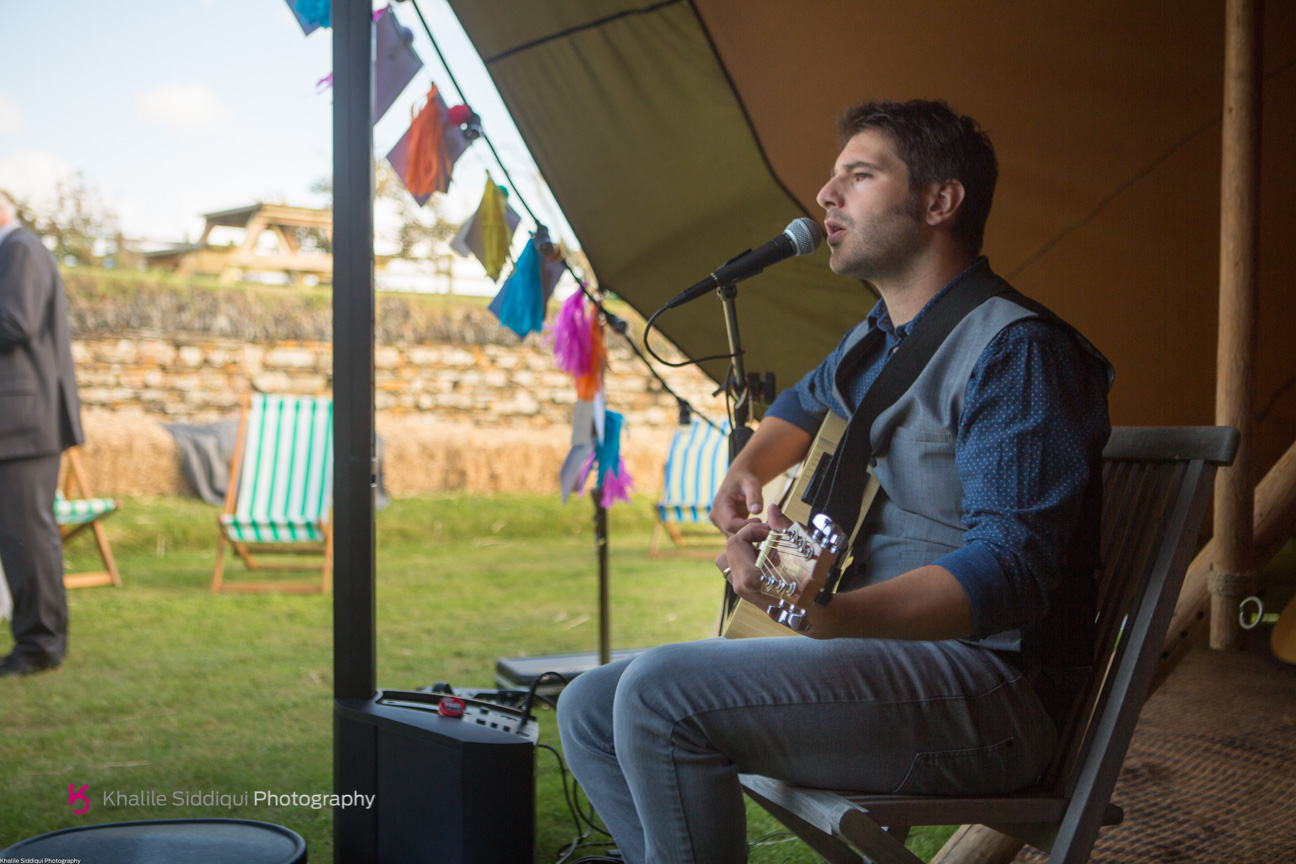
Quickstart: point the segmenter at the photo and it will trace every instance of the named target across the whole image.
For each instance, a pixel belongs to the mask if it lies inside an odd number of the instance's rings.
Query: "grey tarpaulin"
[[[179,446],[181,469],[196,496],[211,504],[223,506],[228,487],[229,467],[237,439],[239,420],[228,420],[206,425],[169,424],[163,427],[175,437]],[[376,507],[380,510],[385,509],[390,502],[383,480],[382,462],[384,449],[381,437],[376,435],[377,474]]]

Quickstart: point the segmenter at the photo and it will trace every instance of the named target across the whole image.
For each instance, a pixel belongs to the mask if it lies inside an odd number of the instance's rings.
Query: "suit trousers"
[[[562,692],[557,709],[565,758],[629,864],[736,864],[747,860],[745,809],[738,774],[754,772],[803,786],[901,794],[989,794],[1023,788],[1038,779],[1052,758],[1056,739],[1055,727],[1023,673],[990,649],[959,641],[920,642],[792,637],[736,640],[714,639],[665,646],[581,674]]]
[[[0,558],[13,602],[12,632],[16,644],[14,650],[51,663],[61,663],[66,652],[68,617],[66,594],[63,582],[63,554],[61,538],[53,510],[60,464],[60,454],[17,459],[0,459]]]

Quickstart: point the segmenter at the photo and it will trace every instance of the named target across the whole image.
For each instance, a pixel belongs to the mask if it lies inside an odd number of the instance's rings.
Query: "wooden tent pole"
[[[1220,570],[1219,557],[1222,545],[1214,538],[1198,554],[1188,569],[1167,636],[1167,640],[1153,680],[1152,689],[1156,689],[1178,663],[1198,641],[1206,628],[1207,611],[1215,600],[1208,590],[1211,577]],[[1266,562],[1274,556],[1296,529],[1296,443],[1295,441],[1256,487],[1254,495],[1254,534],[1249,547],[1253,549],[1256,562]],[[1237,616],[1235,612],[1232,619],[1237,623]]]
[[[1218,546],[1217,567],[1209,578],[1211,605],[1210,646],[1216,649],[1238,648],[1242,642],[1238,613],[1238,601],[1254,591],[1256,564],[1252,546],[1254,483],[1253,446],[1253,407],[1257,305],[1256,271],[1260,142],[1261,0],[1227,0],[1226,12],[1221,192],[1219,331],[1217,362],[1216,423],[1236,427],[1242,435],[1239,450],[1232,467],[1221,470],[1215,484],[1214,533]]]

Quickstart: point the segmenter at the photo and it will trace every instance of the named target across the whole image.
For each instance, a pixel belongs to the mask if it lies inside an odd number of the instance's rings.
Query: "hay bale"
[[[570,430],[561,428],[535,429],[488,428],[459,423],[447,423],[428,416],[378,414],[377,430],[384,440],[384,478],[388,491],[395,497],[442,491],[558,493],[558,472],[570,448]],[[653,495],[660,489],[661,474],[672,430],[633,430],[623,440],[622,451],[638,492]]]
[[[90,493],[99,496],[175,495],[194,495],[180,469],[178,446],[174,439],[163,427],[161,420],[141,413],[121,413],[98,409],[85,409],[82,414],[82,423],[86,438],[81,454],[81,460]]]
[[[450,491],[477,493],[504,492],[558,493],[558,472],[570,448],[570,430],[559,427],[543,429],[493,428],[441,421],[427,415],[377,413],[376,428],[384,443],[384,479],[388,492],[395,497]],[[88,408],[82,412],[86,439],[81,458],[91,493],[105,496],[194,495],[181,471],[178,446],[163,426],[169,418]],[[660,490],[663,467],[673,429],[630,428],[623,439],[622,452],[638,493],[655,496]]]

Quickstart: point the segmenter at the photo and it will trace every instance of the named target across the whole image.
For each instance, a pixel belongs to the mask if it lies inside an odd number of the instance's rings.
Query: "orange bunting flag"
[[[438,89],[434,83],[429,91],[426,103],[421,110],[411,108],[412,120],[408,135],[408,172],[405,180],[408,191],[416,197],[446,191],[449,185],[453,161],[446,150],[444,122],[437,104]]]
[[[579,401],[591,402],[602,388],[602,378],[607,356],[604,340],[602,324],[599,319],[599,315],[596,313],[591,315],[590,349],[588,371],[584,374],[575,376],[575,383]]]

